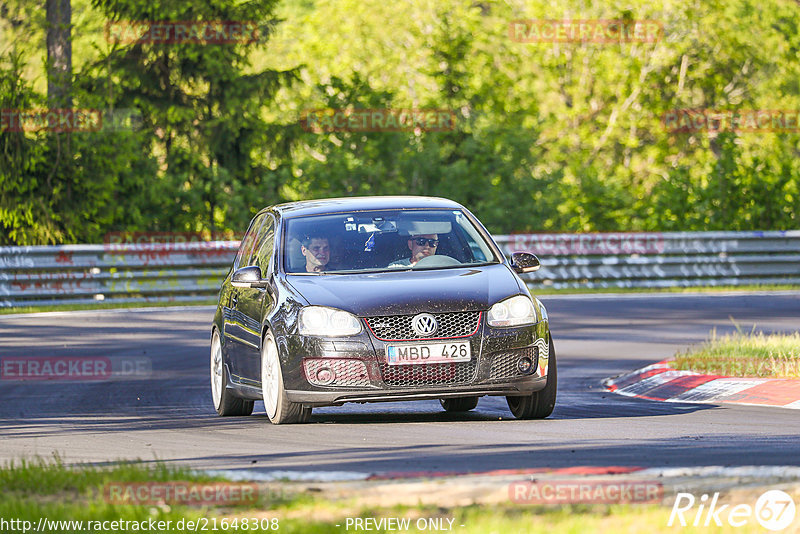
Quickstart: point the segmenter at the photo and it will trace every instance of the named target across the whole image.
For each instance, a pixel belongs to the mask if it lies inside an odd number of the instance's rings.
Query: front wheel
[[[440,399],[440,404],[446,412],[465,412],[474,409],[478,403],[478,397],[461,397],[459,398],[452,398]]]
[[[557,374],[556,357],[553,342],[551,337],[549,344],[549,352],[547,382],[545,388],[536,392],[529,396],[510,396],[506,397],[508,405],[513,415],[519,419],[542,419],[551,415],[555,405],[556,400],[557,382]]]
[[[223,360],[220,336],[216,328],[212,335],[210,368],[211,372],[211,381],[212,399],[215,409],[220,416],[246,416],[252,414],[254,403],[255,402],[236,397],[232,393],[227,387],[228,380],[226,367]]]
[[[261,366],[261,382],[263,399],[267,415],[273,424],[286,424],[307,422],[310,417],[312,409],[303,405],[289,401],[285,392],[277,345],[272,334],[268,332],[265,337],[262,345]]]

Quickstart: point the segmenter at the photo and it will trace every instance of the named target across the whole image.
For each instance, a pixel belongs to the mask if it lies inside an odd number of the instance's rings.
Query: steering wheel
[[[414,266],[414,268],[421,267],[442,267],[456,265],[461,265],[460,261],[452,257],[445,255],[434,255],[430,256],[427,256],[419,260]]]

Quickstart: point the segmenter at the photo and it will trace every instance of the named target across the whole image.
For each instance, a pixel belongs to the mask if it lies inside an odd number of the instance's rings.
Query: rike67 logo
[[[724,521],[734,527],[752,526],[754,521],[764,528],[771,531],[781,531],[793,524],[796,513],[796,508],[793,498],[785,492],[780,490],[769,490],[761,495],[757,500],[754,507],[748,504],[719,504],[719,492],[715,493],[711,496],[703,493],[698,500],[692,493],[678,493],[671,512],[667,525],[671,527],[676,524],[676,520],[682,526],[723,526]]]

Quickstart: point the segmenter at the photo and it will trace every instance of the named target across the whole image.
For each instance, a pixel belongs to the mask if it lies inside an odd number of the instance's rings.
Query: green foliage
[[[192,231],[207,228],[213,231],[227,222],[235,228],[241,227],[261,203],[247,207],[245,200],[252,202],[258,190],[269,185],[267,164],[274,158],[272,151],[281,152],[269,136],[268,124],[261,118],[261,110],[279,88],[292,82],[293,72],[266,69],[249,73],[249,55],[256,46],[265,43],[203,44],[144,43],[115,47],[95,65],[99,70],[108,65],[115,77],[114,91],[117,101],[132,104],[143,111],[153,151],[158,154],[162,171],[152,178],[170,199],[159,208],[163,216],[159,227],[175,227]],[[94,0],[93,4],[111,20],[124,24],[139,21],[179,21],[194,20],[217,21],[253,21],[266,26],[272,18],[275,0],[248,2],[223,1],[199,3],[191,1],[169,2],[143,2],[111,0]],[[230,198],[235,189],[239,195]]]
[[[148,169],[149,155],[142,149],[139,136],[135,132],[79,131],[73,132],[17,131],[0,131],[0,228],[0,244],[45,244],[80,241],[99,242],[119,210],[120,195],[131,181],[138,180],[136,187],[142,188],[141,172]],[[35,93],[20,74],[23,65],[20,53],[13,53],[0,59],[0,110],[40,110],[45,108],[42,96]],[[78,97],[76,108],[96,109],[89,97]]]
[[[32,174],[38,174],[43,166],[44,157],[44,146],[28,140],[22,132],[11,132],[1,131],[0,136],[0,229],[0,241],[24,243],[30,241],[47,241],[50,230],[47,220],[47,206],[43,205],[43,200],[37,197],[35,180],[25,179]],[[0,56],[0,109],[27,109],[32,107],[37,99],[36,95],[26,85],[21,75],[23,60],[20,53],[14,53],[5,58]],[[37,233],[23,232],[21,228],[32,228],[35,220]]]
[[[217,0],[201,3],[184,0],[73,0],[76,107],[139,109],[144,117],[141,130],[111,135],[0,133],[1,243],[93,242],[109,230],[241,231],[253,212],[266,205],[289,200],[347,195],[414,194],[445,196],[464,203],[494,232],[650,230],[654,231],[796,229],[800,212],[800,137],[797,133],[667,132],[662,115],[675,109],[744,110],[800,110],[800,13],[795,2],[742,0],[683,3],[609,0],[600,4],[505,1],[390,2],[346,0],[299,2]],[[0,98],[3,107],[42,106],[41,67],[44,33],[41,15],[24,2],[13,0],[0,11],[0,54],[4,54]],[[219,45],[139,43],[114,45],[103,38],[104,24],[149,20],[249,20],[267,30],[261,42]],[[508,37],[512,19],[652,19],[663,23],[664,38],[657,43],[520,43]],[[305,131],[300,127],[303,110],[322,109],[442,109],[458,118],[451,131]],[[1,39],[6,35],[25,37],[9,51]]]
[[[420,2],[382,5],[344,1],[319,2],[302,17],[294,10],[277,32],[274,45],[284,53],[271,64],[308,64],[301,77],[308,84],[282,96],[278,103],[288,109],[336,106],[325,99],[344,79],[359,80],[366,93],[387,94],[387,107],[446,107],[462,117],[455,132],[416,135],[335,133],[308,137],[294,160],[300,171],[290,198],[398,191],[447,196],[466,203],[495,232],[531,231],[682,230],[793,228],[798,223],[798,134],[669,133],[661,122],[662,114],[673,109],[798,109],[797,10],[789,3],[718,2],[680,5],[637,2],[623,11],[612,4],[554,10],[551,3],[484,2],[477,6],[451,1],[446,8]],[[508,38],[509,20],[558,18],[651,19],[664,22],[665,39],[655,44],[517,43]],[[343,99],[337,105],[359,107],[360,101]],[[389,155],[380,158],[380,147],[390,148]]]

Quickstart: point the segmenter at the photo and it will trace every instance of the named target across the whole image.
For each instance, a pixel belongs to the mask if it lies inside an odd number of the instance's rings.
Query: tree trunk
[[[48,64],[48,104],[51,109],[62,108],[71,108],[72,103],[71,98],[72,57],[71,40],[71,0],[46,0],[47,36],[46,40]]]

